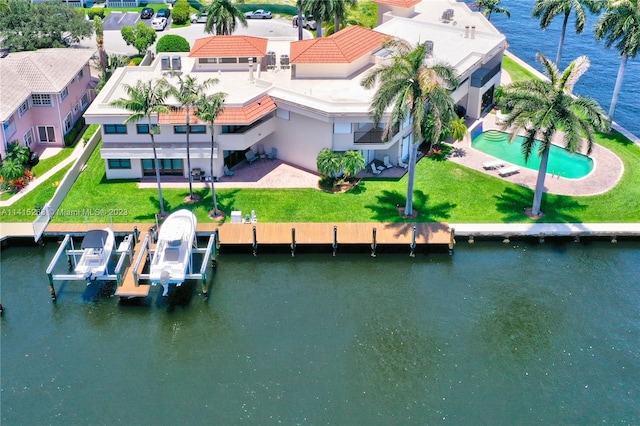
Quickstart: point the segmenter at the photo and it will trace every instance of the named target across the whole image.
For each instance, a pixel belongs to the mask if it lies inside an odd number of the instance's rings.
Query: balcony
[[[237,129],[233,132],[223,133],[218,136],[218,140],[223,150],[244,150],[254,145],[259,142],[267,136],[275,131],[276,121],[275,117],[271,117],[259,121],[249,126],[243,126]]]

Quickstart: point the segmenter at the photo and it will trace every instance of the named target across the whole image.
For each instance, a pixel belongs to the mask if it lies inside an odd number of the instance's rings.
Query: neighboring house
[[[93,99],[92,80],[90,70],[90,60],[95,51],[90,49],[57,48],[11,53],[0,59],[0,120],[2,124],[0,131],[0,155],[5,156],[8,142],[18,141],[34,150],[38,144],[49,146],[63,146],[65,134],[69,132]]]
[[[138,178],[155,174],[147,122],[123,124],[129,113],[111,106],[111,102],[126,95],[122,85],[166,77],[170,82],[176,82],[169,72],[189,73],[200,81],[213,77],[219,81],[209,92],[226,92],[225,110],[217,119],[214,131],[216,146],[214,176],[222,176],[224,164],[230,167],[245,160],[245,151],[276,148],[280,159],[315,171],[317,154],[323,147],[336,151],[359,150],[368,162],[389,155],[393,162],[407,157],[412,139],[410,122],[405,122],[390,141],[381,141],[382,124],[374,128],[369,112],[374,90],[365,90],[360,83],[367,70],[388,59],[389,52],[380,47],[386,36],[399,36],[412,43],[429,41],[433,60],[449,62],[457,70],[462,85],[451,95],[470,118],[478,118],[492,105],[494,90],[499,84],[506,39],[480,13],[472,12],[465,4],[449,0],[375,0],[380,6],[380,25],[373,30],[356,26],[350,26],[326,38],[287,42],[238,35],[209,37],[197,40],[190,53],[159,55],[155,62],[145,67],[125,67],[117,70],[85,114],[86,122],[102,124],[103,138],[101,154],[106,164],[108,178]],[[161,174],[186,176],[186,112],[176,109],[170,113],[152,117],[153,124],[158,125],[160,132],[156,137]],[[191,114],[191,163],[193,168],[209,170],[211,129]],[[177,104],[172,98],[167,103]]]

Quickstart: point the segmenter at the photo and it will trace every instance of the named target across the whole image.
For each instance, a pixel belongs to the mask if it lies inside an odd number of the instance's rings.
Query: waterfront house
[[[389,53],[381,47],[384,37],[398,36],[412,43],[425,42],[430,46],[432,60],[449,62],[457,71],[462,85],[451,95],[468,117],[479,118],[493,103],[493,94],[500,81],[502,59],[507,40],[480,13],[472,12],[465,4],[449,0],[376,0],[380,7],[379,24],[374,30],[352,25],[326,38],[297,41],[285,41],[238,35],[207,37],[197,40],[189,53],[161,54],[148,66],[126,67],[117,70],[85,114],[87,122],[101,124],[103,134],[102,157],[105,161],[108,178],[138,178],[155,175],[147,121],[123,124],[130,112],[110,106],[113,101],[126,96],[123,86],[166,77],[171,84],[178,81],[171,73],[188,73],[201,81],[214,77],[219,82],[208,91],[226,93],[225,109],[215,122],[214,176],[223,176],[225,166],[230,168],[246,159],[245,154],[249,149],[258,154],[276,149],[279,159],[315,171],[317,154],[325,147],[336,151],[359,150],[368,162],[388,157],[394,162],[407,157],[412,140],[410,123],[406,121],[389,141],[381,140],[382,125],[374,126],[369,114],[370,104],[374,91],[362,88],[360,82],[368,69],[387,60]],[[169,113],[152,116],[152,124],[160,127],[155,137],[161,174],[187,177],[191,171],[186,170],[186,111],[175,108]],[[192,168],[209,171],[211,129],[191,114],[190,149]],[[173,98],[166,102],[178,106]]]
[[[18,141],[35,151],[40,146],[53,146],[62,147],[64,143],[64,136],[81,117],[93,98],[93,85],[90,70],[90,61],[95,52],[93,49],[52,48],[32,51],[9,53],[0,59],[0,120],[2,124],[0,131],[0,155],[5,156],[8,142]]]

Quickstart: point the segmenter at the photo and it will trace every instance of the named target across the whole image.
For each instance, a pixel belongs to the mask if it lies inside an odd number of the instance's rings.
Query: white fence
[[[47,226],[69,191],[81,171],[101,139],[101,132],[99,128],[86,144],[83,151],[69,170],[64,177],[50,201],[43,207],[39,215],[32,224],[35,242],[39,241]],[[84,143],[81,140],[78,144]]]

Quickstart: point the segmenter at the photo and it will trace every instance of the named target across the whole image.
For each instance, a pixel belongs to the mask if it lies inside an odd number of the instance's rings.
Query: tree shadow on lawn
[[[373,212],[373,219],[378,222],[391,222],[395,223],[402,222],[438,222],[449,218],[451,210],[455,208],[456,204],[447,202],[429,206],[429,196],[420,190],[414,191],[413,203],[413,207],[418,213],[417,218],[405,218],[400,215],[399,211],[399,207],[404,207],[406,200],[405,196],[396,191],[389,191],[385,190],[377,197],[377,204],[364,206]]]
[[[578,202],[572,197],[549,194],[545,193],[543,196],[541,209],[544,215],[543,217],[535,222],[548,223],[580,223],[583,221],[572,213],[585,210],[586,206]],[[533,191],[523,187],[509,187],[504,190],[502,194],[495,196],[497,210],[503,214],[503,222],[508,223],[517,222],[521,222],[527,217],[524,211],[532,206],[533,200]]]

